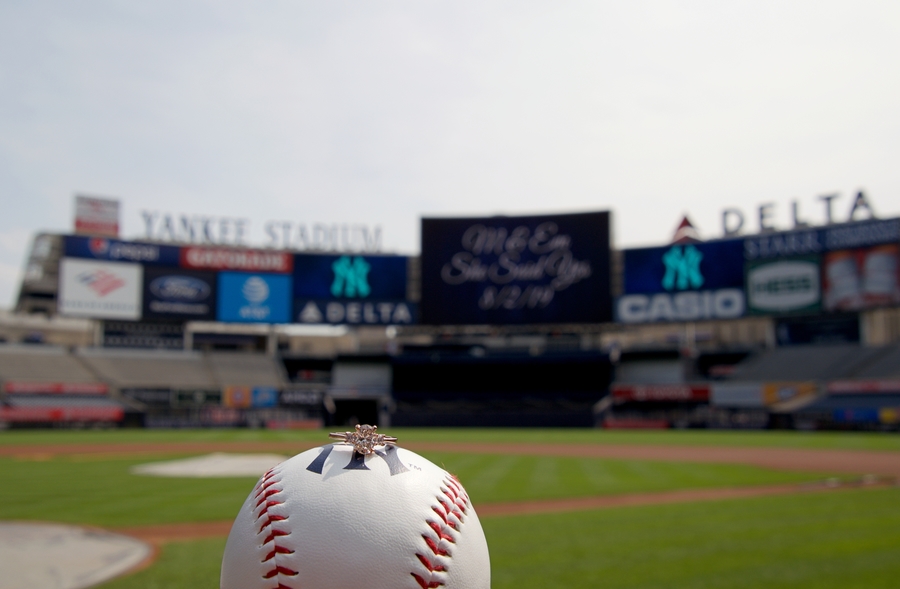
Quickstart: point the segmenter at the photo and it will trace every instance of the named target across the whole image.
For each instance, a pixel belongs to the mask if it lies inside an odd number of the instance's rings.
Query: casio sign
[[[665,270],[660,285],[663,290],[684,292],[663,292],[655,294],[634,294],[621,297],[618,301],[616,308],[618,320],[625,323],[639,323],[659,321],[691,321],[709,319],[728,319],[743,316],[745,309],[745,300],[743,290],[735,288],[729,288],[714,290],[698,290],[707,282],[700,269],[704,254],[693,245],[679,246],[675,245],[662,255],[662,260]]]
[[[210,294],[211,290],[209,285],[205,282],[199,279],[187,276],[173,275],[169,276],[164,276],[154,279],[149,286],[150,291],[157,297],[163,300],[172,301],[198,302],[207,298]]]
[[[651,295],[628,295],[620,298],[617,305],[617,314],[619,321],[627,323],[637,323],[659,321],[691,321],[707,319],[728,319],[742,316],[745,308],[744,293],[739,289],[722,289],[714,291],[691,291],[674,294],[662,293]]]

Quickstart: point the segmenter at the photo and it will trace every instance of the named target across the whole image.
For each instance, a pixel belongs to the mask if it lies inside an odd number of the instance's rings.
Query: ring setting
[[[354,432],[332,432],[328,434],[330,438],[339,440],[343,443],[348,444],[353,446],[355,451],[365,456],[375,453],[375,447],[380,446],[395,445],[397,441],[396,437],[389,436],[377,433],[377,426],[365,425],[356,425]]]

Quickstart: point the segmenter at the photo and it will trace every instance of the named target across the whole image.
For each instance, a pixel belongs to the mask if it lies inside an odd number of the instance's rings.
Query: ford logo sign
[[[151,293],[162,300],[176,301],[197,302],[206,299],[210,294],[211,290],[209,285],[205,281],[195,278],[187,276],[171,275],[173,276],[162,276],[152,281],[149,286]]]

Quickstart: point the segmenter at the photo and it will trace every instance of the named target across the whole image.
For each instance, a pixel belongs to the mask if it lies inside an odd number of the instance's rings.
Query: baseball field
[[[900,435],[849,433],[555,430],[438,430],[388,429],[400,445],[422,455],[460,477],[480,517],[490,547],[493,585],[496,589],[607,588],[897,588],[900,581]],[[140,569],[101,585],[105,589],[216,588],[225,539],[232,520],[257,479],[253,476],[206,478],[169,478],[132,474],[133,466],[213,453],[275,453],[288,456],[329,442],[326,431],[207,430],[199,431],[58,431],[0,431],[0,521],[62,522],[122,532],[151,542],[158,550]]]

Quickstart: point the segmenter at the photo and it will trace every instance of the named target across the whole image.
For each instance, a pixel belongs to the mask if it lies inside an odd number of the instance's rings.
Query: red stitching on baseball
[[[443,572],[447,569],[442,565],[433,563],[425,556],[421,554],[417,553],[416,555],[429,572]]]
[[[267,489],[280,481],[276,479],[272,479],[268,480],[260,481],[264,483],[258,486],[258,489],[254,497],[258,497],[263,490]]]
[[[264,575],[263,574],[263,578],[268,579],[280,574],[290,576],[295,576],[299,574],[298,572],[283,566],[277,565],[275,567]]]
[[[283,521],[287,519],[285,516],[269,515],[266,520],[261,526],[258,533],[260,533],[267,527],[278,521]]]
[[[439,587],[443,586],[443,583],[438,581],[427,581],[421,576],[415,573],[411,573],[422,589],[435,589]]]
[[[422,589],[436,589],[444,586],[443,574],[446,574],[448,568],[444,559],[452,558],[451,549],[456,542],[454,532],[458,533],[462,520],[468,509],[468,497],[458,480],[451,475],[444,482],[444,486],[439,487],[440,492],[435,496],[438,505],[432,505],[432,509],[440,518],[440,522],[426,518],[425,522],[430,530],[436,534],[437,540],[426,533],[422,535],[427,547],[433,553],[434,558],[422,554],[416,553],[417,558],[427,571],[423,574],[410,572]]]
[[[274,558],[275,558],[276,554],[293,554],[295,551],[281,546],[275,545],[273,550],[264,558],[262,562],[265,562]]]
[[[261,497],[259,497],[259,501],[256,503],[256,507],[262,504],[268,498],[281,492],[281,489],[275,489],[269,488],[263,493]]]
[[[272,541],[277,537],[290,535],[290,532],[287,532],[280,530],[273,529],[263,542],[264,545]]]
[[[435,532],[441,540],[446,540],[452,543],[456,543],[454,537],[443,530],[443,527],[439,524],[430,520],[425,520],[429,525]]]
[[[422,536],[425,540],[426,544],[431,551],[436,555],[443,556],[449,556],[449,551],[439,546],[438,543],[428,536],[423,534]]]
[[[272,469],[264,475],[258,483],[254,497],[256,501],[253,510],[256,514],[257,522],[261,524],[257,533],[267,532],[263,545],[271,545],[269,552],[262,558],[261,563],[270,563],[271,568],[262,574],[264,579],[271,579],[282,576],[292,577],[298,575],[298,571],[291,569],[278,562],[280,555],[291,555],[295,551],[277,543],[279,538],[290,535],[290,533],[273,527],[276,523],[286,521],[289,517],[269,512],[270,508],[281,506],[283,502],[271,499],[275,495],[282,492],[280,481],[276,471]],[[278,578],[276,589],[295,589]]]

